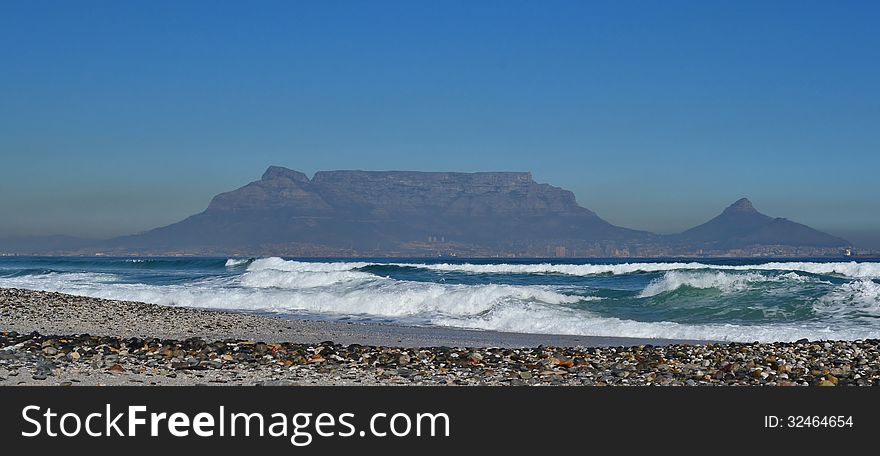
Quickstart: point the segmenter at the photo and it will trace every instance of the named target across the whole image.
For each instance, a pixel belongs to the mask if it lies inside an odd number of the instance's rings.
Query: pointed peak
[[[262,180],[289,179],[294,181],[308,183],[309,179],[304,173],[279,166],[269,166],[268,168],[262,176]]]
[[[750,200],[747,198],[741,198],[728,207],[724,212],[757,212]]]

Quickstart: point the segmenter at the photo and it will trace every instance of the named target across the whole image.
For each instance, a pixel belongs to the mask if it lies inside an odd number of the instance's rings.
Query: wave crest
[[[813,306],[816,312],[835,317],[853,317],[874,319],[880,316],[880,284],[871,280],[857,280],[840,285],[816,301]]]
[[[843,339],[850,340],[877,338],[877,331],[869,328],[836,328],[820,325],[783,326],[766,324],[758,325],[723,324],[685,324],[667,321],[647,322],[585,314],[566,309],[531,305],[533,306],[503,308],[472,318],[445,317],[434,321],[440,325],[485,330],[525,333],[577,335],[603,337],[626,337],[650,339],[667,339],[711,341],[748,342],[759,341],[764,342],[793,341],[803,338],[814,340]]]
[[[249,266],[248,270],[269,269],[304,272],[341,271],[359,269],[370,266],[391,266],[415,268],[443,272],[458,272],[478,274],[555,274],[577,276],[585,276],[609,274],[618,275],[647,272],[658,272],[688,270],[753,271],[784,271],[801,272],[820,275],[836,275],[854,278],[880,278],[880,263],[870,262],[771,262],[753,265],[716,265],[697,262],[642,262],[607,264],[556,264],[552,263],[530,264],[513,264],[439,263],[435,264],[415,263],[347,262],[315,262],[286,260],[276,257],[253,260]]]
[[[731,273],[719,271],[709,272],[696,272],[668,271],[662,277],[651,282],[637,296],[642,298],[655,296],[660,294],[674,291],[684,287],[703,289],[716,289],[724,293],[740,292],[748,290],[751,284],[763,282],[802,282],[813,281],[809,278],[792,272],[773,276],[754,272],[742,273]]]
[[[693,263],[632,263],[610,264],[554,264],[550,263],[534,264],[473,264],[469,263],[457,264],[446,263],[438,264],[397,264],[397,265],[444,272],[460,272],[482,274],[554,274],[578,276],[583,276],[607,274],[617,275],[644,272],[652,272],[683,269],[704,269],[710,267],[704,264],[692,262]]]
[[[880,278],[880,263],[862,262],[848,262],[819,263],[815,262],[772,262],[754,265],[715,265],[696,262],[634,263],[606,264],[474,264],[469,263],[457,264],[446,263],[440,264],[396,264],[398,265],[438,271],[489,274],[558,274],[578,276],[585,276],[605,274],[618,275],[645,272],[655,272],[689,270],[756,271],[792,271],[823,275],[837,275],[856,278]]]
[[[311,262],[287,260],[277,257],[271,257],[253,260],[249,265],[247,271],[271,270],[293,272],[320,272],[343,271],[349,271],[362,268],[374,264],[365,262]]]
[[[224,267],[231,268],[236,267],[248,264],[255,260],[253,258],[243,259],[229,258],[225,263]]]
[[[348,284],[379,278],[369,273],[353,271],[328,271],[324,272],[282,271],[271,269],[260,269],[246,272],[238,279],[242,286],[257,288],[281,288],[292,289],[322,287],[343,284]]]

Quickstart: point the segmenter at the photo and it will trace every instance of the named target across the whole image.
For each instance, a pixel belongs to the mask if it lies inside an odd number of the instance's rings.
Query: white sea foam
[[[73,273],[0,279],[0,285],[63,292],[110,299],[133,300],[166,305],[289,313],[298,312],[344,315],[368,315],[380,317],[448,315],[466,316],[479,314],[495,307],[523,302],[537,302],[553,305],[569,304],[596,298],[567,295],[544,286],[524,286],[491,284],[471,285],[400,281],[372,276],[370,280],[356,280],[353,286],[328,286],[326,277],[336,280],[339,276],[321,276],[317,279],[307,279],[305,286],[293,287],[293,283],[281,283],[260,281],[269,276],[255,276],[251,285],[242,280],[235,287],[236,279],[217,278],[186,285],[158,285],[119,283],[109,283],[92,278],[81,282],[73,279]]]
[[[814,303],[813,307],[816,312],[835,317],[851,317],[868,318],[873,320],[880,316],[880,284],[870,280],[857,280],[840,285]]]
[[[235,267],[247,264],[252,260],[249,259],[241,259],[231,258],[226,260],[225,267]]]
[[[248,287],[261,288],[271,288],[271,287],[292,289],[322,287],[336,285],[350,285],[370,280],[377,279],[377,276],[368,273],[356,271],[331,271],[319,272],[297,271],[282,271],[271,269],[260,269],[246,272],[239,279],[241,285]]]
[[[747,289],[749,283],[763,279],[762,275],[756,273],[740,274],[732,274],[719,271],[715,272],[687,273],[679,271],[669,271],[661,278],[654,280],[645,287],[638,297],[649,297],[676,290],[683,287],[687,287],[703,289],[717,289],[723,292],[741,291]]]
[[[825,275],[836,275],[854,278],[880,278],[880,263],[872,262],[853,262],[831,262],[827,263],[809,262],[774,262],[751,266],[738,266],[712,267],[722,269],[755,270],[799,271],[814,274]]]
[[[116,275],[104,273],[70,272],[64,273],[56,272],[46,274],[30,275],[14,277],[0,278],[0,287],[7,288],[19,288],[61,292],[78,295],[91,296],[95,291],[112,286],[120,278]],[[128,299],[120,297],[115,299]]]
[[[579,276],[606,274],[617,275],[641,272],[656,272],[680,270],[725,270],[746,271],[750,270],[795,271],[827,275],[831,274],[857,278],[880,278],[880,263],[838,262],[828,263],[806,262],[775,262],[753,265],[714,265],[695,262],[685,263],[681,262],[657,263],[644,262],[644,263],[598,264],[472,264],[468,263],[460,264],[398,264],[400,265],[438,271],[492,274],[557,274]]]
[[[650,272],[683,269],[704,269],[710,267],[704,264],[691,262],[693,263],[633,263],[611,264],[553,264],[549,263],[535,264],[453,264],[449,263],[435,264],[397,264],[397,265],[444,272],[461,272],[483,274],[554,274],[580,276],[607,274],[619,275],[640,272]]]
[[[98,286],[118,280],[119,276],[109,273],[87,272],[50,272],[45,274],[25,275],[14,277],[9,277],[0,279],[0,287],[11,288],[31,288],[31,285],[40,284],[48,284],[54,286],[73,285]]]
[[[879,337],[880,330],[862,327],[834,328],[820,324],[772,325],[699,324],[684,324],[672,322],[645,322],[591,315],[571,309],[531,305],[505,308],[469,319],[450,317],[436,319],[434,323],[440,325],[487,330],[528,333],[578,335],[608,337],[622,337],[750,342],[794,341],[802,338],[854,340]]]
[[[766,282],[820,282],[809,277],[799,275],[793,272],[776,275],[770,275],[754,272],[741,273],[737,272],[709,271],[668,271],[661,278],[653,280],[640,292],[639,297],[649,297],[677,290],[683,287],[688,287],[702,289],[716,289],[724,293],[740,292],[748,290],[752,284]]]
[[[319,272],[342,271],[349,271],[365,267],[376,263],[356,262],[310,262],[286,260],[276,257],[264,258],[254,260],[247,268],[248,271],[269,270],[296,272]]]

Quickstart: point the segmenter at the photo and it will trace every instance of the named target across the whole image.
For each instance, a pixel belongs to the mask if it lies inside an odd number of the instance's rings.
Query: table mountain
[[[294,245],[302,249],[349,249],[361,252],[392,250],[410,252],[436,249],[438,245],[454,245],[460,248],[502,252],[545,249],[560,246],[572,247],[602,243],[623,243],[657,238],[654,234],[614,226],[587,209],[578,205],[572,192],[546,184],[536,183],[529,172],[482,172],[474,173],[387,171],[321,171],[309,179],[304,173],[272,165],[258,180],[236,190],[216,195],[205,211],[177,223],[141,234],[115,239],[113,246],[135,249],[196,249],[202,251],[230,251]]]

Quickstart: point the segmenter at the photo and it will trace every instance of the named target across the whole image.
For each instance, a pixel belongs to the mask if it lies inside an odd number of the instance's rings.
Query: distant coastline
[[[144,257],[163,258],[161,257],[250,258],[271,257],[296,258],[313,260],[328,259],[363,260],[374,259],[400,260],[413,259],[447,259],[451,261],[488,260],[576,261],[581,260],[619,260],[623,261],[692,259],[697,260],[726,259],[798,260],[809,259],[836,259],[843,261],[880,260],[880,252],[868,251],[864,253],[847,255],[842,252],[826,252],[819,254],[752,254],[746,254],[729,252],[713,254],[689,254],[646,256],[564,256],[496,254],[471,255],[459,254],[440,254],[389,252],[328,252],[322,255],[311,253],[284,253],[278,250],[249,250],[245,251],[229,250],[189,251],[113,251],[109,252],[99,251],[62,251],[45,252],[0,252],[0,257],[25,257],[34,256],[57,257],[80,257],[133,258]]]
[[[845,249],[827,249],[793,248],[786,246],[761,246],[760,248],[741,250],[698,253],[676,253],[649,255],[632,255],[612,250],[610,254],[580,255],[570,251],[561,256],[541,253],[484,251],[477,249],[454,250],[442,252],[426,252],[421,250],[405,251],[360,251],[356,250],[315,248],[309,249],[285,248],[225,249],[144,250],[129,249],[99,250],[101,249],[49,250],[36,249],[30,250],[0,251],[0,256],[115,257],[226,257],[250,258],[279,256],[288,258],[319,259],[325,258],[354,259],[382,258],[392,259],[428,258],[458,260],[488,260],[507,259],[540,260],[619,259],[623,260],[696,259],[710,259],[717,258],[740,259],[756,258],[765,259],[798,259],[815,258],[853,260],[880,259],[880,252],[869,250],[862,251],[850,249],[858,253],[847,254]]]

